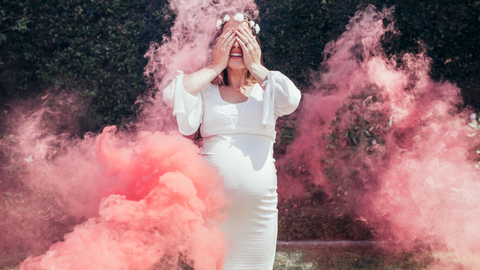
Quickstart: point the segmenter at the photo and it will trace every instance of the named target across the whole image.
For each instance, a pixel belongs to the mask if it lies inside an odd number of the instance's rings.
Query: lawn
[[[405,252],[397,254],[388,254],[383,250],[370,247],[356,247],[354,248],[315,248],[311,249],[283,248],[277,250],[274,266],[274,270],[306,270],[329,269],[340,269],[344,270],[353,269],[386,270],[406,269],[447,270],[455,270],[480,269],[480,256],[469,255],[460,257],[450,253],[433,252]]]
[[[451,253],[435,252],[405,252],[393,255],[385,253],[385,251],[374,247],[338,247],[332,248],[326,247],[305,249],[297,248],[278,248],[275,258],[274,270],[304,270],[337,269],[347,270],[352,269],[385,270],[410,269],[414,270],[418,269],[435,270],[467,270],[480,269],[480,256],[474,255],[457,256]],[[18,270],[18,264],[26,256],[0,256],[0,270]]]

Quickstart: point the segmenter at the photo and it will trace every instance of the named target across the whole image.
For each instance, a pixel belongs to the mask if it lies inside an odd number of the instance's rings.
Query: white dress
[[[268,71],[265,92],[257,83],[246,102],[235,104],[228,103],[222,99],[218,87],[210,84],[203,89],[196,97],[184,91],[182,80],[183,75],[182,71],[164,91],[164,101],[175,110],[173,112],[176,117],[180,132],[186,135],[194,134],[199,126],[203,139],[203,148],[202,155],[215,166],[223,177],[228,197],[232,202],[227,221],[220,226],[230,246],[223,269],[272,270],[275,253],[277,232],[277,190],[276,171],[273,156],[273,145],[275,138],[275,120],[280,116],[292,113],[298,106],[301,96],[300,92],[288,78],[279,72]]]

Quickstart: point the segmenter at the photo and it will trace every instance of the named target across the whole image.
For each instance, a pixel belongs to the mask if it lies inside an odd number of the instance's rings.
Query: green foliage
[[[175,15],[166,7],[167,0],[156,1],[140,0],[106,0],[94,1],[66,0],[0,0],[0,102],[15,98],[42,94],[49,89],[72,91],[81,96],[87,106],[82,110],[75,110],[78,114],[96,119],[102,124],[124,124],[134,113],[133,103],[148,89],[142,71],[147,62],[143,57],[151,41],[160,41],[164,35],[168,35]],[[396,5],[395,24],[402,35],[387,34],[383,43],[386,54],[401,59],[405,52],[425,52],[432,60],[431,76],[438,80],[447,79],[458,84],[467,105],[480,109],[480,55],[478,49],[480,42],[480,0],[418,0],[339,0],[266,0],[257,2],[260,11],[261,39],[265,66],[283,72],[305,92],[312,84],[312,70],[317,70],[324,57],[322,53],[326,44],[340,36],[353,13],[370,3],[379,7]],[[305,181],[308,202],[299,202],[296,197],[280,203],[279,239],[335,239],[370,239],[371,233],[349,210],[356,201],[355,194],[328,197],[319,186]],[[355,109],[377,98],[373,92],[352,99],[358,104],[345,106],[342,110],[356,117],[345,126],[341,115],[333,124],[333,132],[322,139],[331,153],[321,161],[335,190],[350,185],[358,186],[355,181],[358,170],[346,171],[341,169],[337,162],[372,154],[372,141],[382,145],[382,137],[390,122],[388,116],[378,112],[367,115],[356,113]],[[280,121],[276,155],[282,154],[296,136],[294,116]],[[291,172],[294,177],[303,177],[309,173],[292,167]],[[348,143],[342,146],[343,151],[338,151],[340,138],[345,137]]]
[[[395,24],[401,35],[387,33],[382,43],[386,54],[400,60],[406,52],[424,53],[432,59],[431,76],[437,80],[447,79],[457,84],[462,89],[465,105],[480,108],[480,81],[477,76],[480,72],[480,55],[476,47],[480,40],[480,1],[437,1],[376,0],[370,1],[354,0],[332,1],[315,1],[272,0],[259,2],[262,30],[261,38],[265,65],[269,68],[282,71],[304,91],[312,86],[312,70],[320,69],[320,64],[325,57],[322,53],[326,43],[333,40],[343,33],[350,18],[358,9],[362,9],[368,4],[373,4],[378,8],[396,6],[394,16]],[[319,211],[314,218],[308,218],[311,212],[297,209],[298,213],[284,211],[298,205],[298,198],[291,198],[280,204],[279,235],[281,239],[309,239],[314,238],[327,239],[352,239],[347,231],[353,226],[361,226],[359,216],[337,225],[327,233],[331,238],[311,228],[322,228],[318,220],[332,224],[336,222],[330,215],[330,211],[340,218],[353,214],[353,210],[364,189],[369,187],[359,179],[360,173],[368,173],[369,169],[364,159],[381,159],[385,134],[393,120],[386,113],[367,109],[369,104],[381,101],[381,97],[377,96],[374,88],[364,90],[362,95],[348,98],[353,104],[347,104],[338,112],[337,119],[331,123],[332,132],[323,136],[318,143],[329,150],[329,155],[323,157],[319,165],[332,185],[331,195],[326,195],[324,189],[313,184],[308,179],[313,178],[305,167],[291,164],[279,169],[286,171],[291,178],[304,181],[305,195],[310,201],[303,204],[313,208],[313,201],[318,208],[327,207],[328,211]],[[279,121],[277,142],[275,151],[276,155],[284,153],[294,134],[296,115]]]
[[[105,124],[121,124],[135,112],[132,106],[139,95],[145,92],[147,88],[142,71],[147,62],[143,57],[151,41],[161,41],[163,35],[168,35],[175,15],[165,6],[167,1],[150,1],[144,0],[86,1],[22,0],[18,1],[0,0],[0,95],[3,99],[40,93],[52,87],[75,91],[89,101],[90,107],[85,109],[84,114]],[[432,59],[432,76],[436,79],[448,79],[458,84],[465,99],[465,104],[480,109],[480,77],[480,57],[477,47],[480,42],[480,2],[472,0],[436,1],[378,0],[367,1],[361,0],[324,1],[294,0],[267,0],[258,2],[262,31],[260,36],[266,67],[284,72],[305,92],[311,84],[311,71],[317,69],[324,57],[323,52],[325,44],[339,36],[354,13],[368,4],[373,4],[379,7],[396,5],[395,20],[401,35],[387,35],[384,44],[387,54],[396,55],[398,60],[406,52],[425,51]]]
[[[480,42],[480,1],[470,0],[456,0],[452,1],[438,0],[422,0],[418,1],[402,0],[344,0],[338,1],[326,0],[320,1],[298,0],[268,0],[258,1],[261,17],[262,31],[260,37],[262,44],[265,65],[269,68],[282,71],[305,92],[311,83],[311,70],[316,70],[324,58],[323,51],[325,44],[336,38],[345,31],[345,26],[357,10],[365,8],[370,3],[378,8],[395,6],[395,24],[401,35],[388,34],[383,43],[387,55],[395,55],[399,60],[405,52],[425,52],[432,60],[431,76],[437,80],[446,79],[458,84],[461,89],[466,104],[475,108],[480,108],[480,55],[478,49]]]
[[[379,89],[372,85],[360,90],[358,94],[347,97],[347,101],[337,112],[336,118],[330,123],[330,132],[311,140],[317,140],[322,149],[327,149],[319,158],[318,165],[328,179],[329,187],[328,191],[323,187],[315,184],[310,180],[316,177],[309,172],[311,168],[304,165],[298,165],[298,161],[292,160],[283,168],[279,168],[280,174],[285,174],[286,178],[294,179],[303,185],[305,193],[299,197],[280,198],[284,200],[279,204],[279,237],[286,240],[301,239],[314,239],[333,240],[338,239],[365,240],[373,238],[372,233],[362,218],[355,214],[356,207],[371,183],[364,182],[361,175],[368,175],[370,171],[370,165],[375,163],[371,160],[381,160],[384,155],[384,138],[388,130],[393,125],[393,119],[381,110],[382,98]]]
[[[2,50],[3,68],[14,74],[8,83],[15,87],[15,93],[7,93],[11,96],[22,96],[42,92],[45,88],[66,89],[77,93],[90,103],[90,108],[84,110],[83,114],[109,124],[120,124],[124,118],[129,118],[133,113],[132,106],[139,94],[145,92],[146,86],[142,73],[147,61],[143,57],[151,41],[159,40],[163,35],[168,33],[170,21],[163,19],[169,15],[164,13],[166,1],[147,1],[143,0],[133,1],[49,1],[29,0],[13,1],[1,0],[6,13],[21,7],[25,17],[21,18],[4,39],[6,44]],[[12,32],[15,28],[23,31]]]
[[[0,45],[6,41],[7,37],[6,33],[9,31],[19,31],[21,32],[27,30],[27,25],[30,21],[25,15],[26,12],[24,8],[23,9],[21,4],[17,7],[13,7],[12,5],[6,6],[3,0],[0,9]],[[1,61],[0,65],[4,65]]]

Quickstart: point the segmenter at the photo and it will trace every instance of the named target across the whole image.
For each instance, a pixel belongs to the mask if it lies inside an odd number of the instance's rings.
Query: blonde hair
[[[211,84],[216,85],[229,85],[228,78],[228,73],[227,69],[224,69],[215,79],[211,81]],[[257,82],[251,73],[247,69],[245,81],[248,86],[255,84]]]

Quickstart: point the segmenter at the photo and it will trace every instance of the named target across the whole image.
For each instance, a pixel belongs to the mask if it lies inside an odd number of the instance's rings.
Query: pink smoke
[[[96,138],[97,154],[105,168],[104,177],[114,178],[116,183],[125,183],[125,193],[129,193],[131,198],[117,193],[102,200],[98,217],[89,219],[86,223],[77,226],[72,233],[65,235],[65,242],[59,242],[52,246],[46,255],[28,259],[21,264],[21,269],[150,269],[155,265],[165,270],[181,263],[193,266],[197,269],[221,269],[227,248],[222,232],[215,226],[222,222],[224,216],[220,211],[227,203],[220,177],[209,163],[199,155],[199,149],[191,141],[176,134],[167,135],[160,133],[141,132],[135,141],[129,143],[115,136],[115,128],[107,127],[101,135]],[[134,188],[130,183],[137,183]]]
[[[287,156],[278,161],[280,194],[302,195],[304,181],[312,181],[323,186],[332,197],[333,203],[353,210],[374,228],[378,239],[414,241],[420,240],[459,252],[477,252],[480,235],[476,229],[480,226],[478,172],[474,163],[479,135],[465,123],[467,112],[458,113],[456,108],[461,104],[458,88],[449,83],[434,82],[428,77],[429,59],[423,55],[406,54],[399,69],[395,60],[384,55],[379,45],[385,31],[395,31],[393,24],[384,25],[382,20],[391,16],[392,9],[378,11],[370,7],[352,17],[347,30],[338,40],[327,45],[324,64],[328,71],[315,75],[315,86],[305,98],[302,104],[298,138],[288,150]],[[171,269],[183,263],[199,269],[220,269],[227,246],[216,226],[224,217],[222,209],[228,207],[219,176],[199,155],[199,148],[177,133],[168,133],[176,128],[171,113],[161,100],[161,92],[148,105],[144,105],[141,119],[132,133],[116,133],[108,126],[100,136],[90,135],[83,139],[73,139],[66,133],[45,132],[45,108],[26,116],[15,125],[17,144],[7,144],[27,169],[22,175],[22,183],[29,186],[34,193],[49,191],[50,197],[70,215],[88,218],[87,222],[77,226],[44,255],[30,258],[22,264],[21,269],[148,269],[153,267]],[[259,14],[253,1],[199,1],[178,0],[169,2],[176,15],[171,37],[165,37],[162,44],[154,44],[146,54],[149,61],[144,73],[153,77],[156,91],[161,91],[176,74],[177,69],[189,73],[207,64],[210,56],[210,44],[216,32],[215,21],[227,13],[245,11],[255,18]],[[291,162],[301,173],[293,175],[285,170]],[[67,121],[60,117],[54,121]]]
[[[207,161],[201,158],[200,149],[177,132],[170,109],[163,103],[161,91],[177,73],[178,68],[188,73],[207,65],[211,54],[210,46],[217,31],[215,22],[224,15],[243,11],[254,17],[259,14],[253,1],[194,1],[176,0],[170,2],[170,7],[176,15],[171,37],[164,37],[162,44],[154,44],[145,56],[150,60],[144,72],[154,80],[155,97],[142,105],[140,119],[129,132],[115,132],[115,127],[106,127],[101,135],[87,134],[82,139],[71,136],[76,128],[70,126],[58,129],[66,123],[73,123],[72,119],[67,119],[64,111],[54,111],[46,104],[33,111],[17,110],[18,119],[9,121],[9,129],[15,137],[15,143],[6,141],[1,145],[5,153],[14,154],[27,169],[23,174],[18,174],[19,182],[28,187],[32,194],[38,194],[38,200],[30,201],[34,209],[38,203],[42,210],[47,204],[41,194],[47,193],[54,199],[52,207],[45,209],[62,209],[64,216],[74,216],[77,220],[88,219],[85,223],[78,225],[60,241],[51,246],[47,254],[28,258],[19,269],[152,269],[170,269],[185,265],[199,269],[221,269],[228,248],[223,235],[217,227],[224,219],[229,203],[225,197],[220,177]],[[65,107],[75,107],[77,102],[65,95]],[[18,206],[9,213],[28,212],[24,206]],[[38,218],[35,213],[31,213],[32,219]],[[46,123],[54,124],[46,129]]]
[[[278,161],[283,165],[295,160],[294,167],[306,171],[295,179],[290,171],[280,170],[280,185],[288,184],[280,189],[282,196],[303,194],[304,181],[311,181],[323,186],[330,195],[328,203],[336,204],[339,214],[344,210],[356,212],[373,230],[377,239],[404,241],[406,248],[410,248],[418,241],[428,244],[435,248],[445,248],[452,251],[477,253],[480,248],[480,190],[479,171],[475,165],[476,155],[480,137],[472,119],[468,119],[469,111],[459,112],[458,108],[462,103],[457,87],[448,82],[435,82],[429,77],[430,59],[422,53],[417,55],[406,53],[400,64],[383,53],[380,43],[385,31],[396,31],[392,23],[384,25],[383,20],[391,21],[393,9],[376,10],[371,6],[365,10],[357,12],[350,22],[345,33],[337,40],[328,44],[325,49],[326,58],[323,64],[327,71],[316,75],[314,88],[305,96],[300,115],[299,136],[288,150],[286,157]]]

